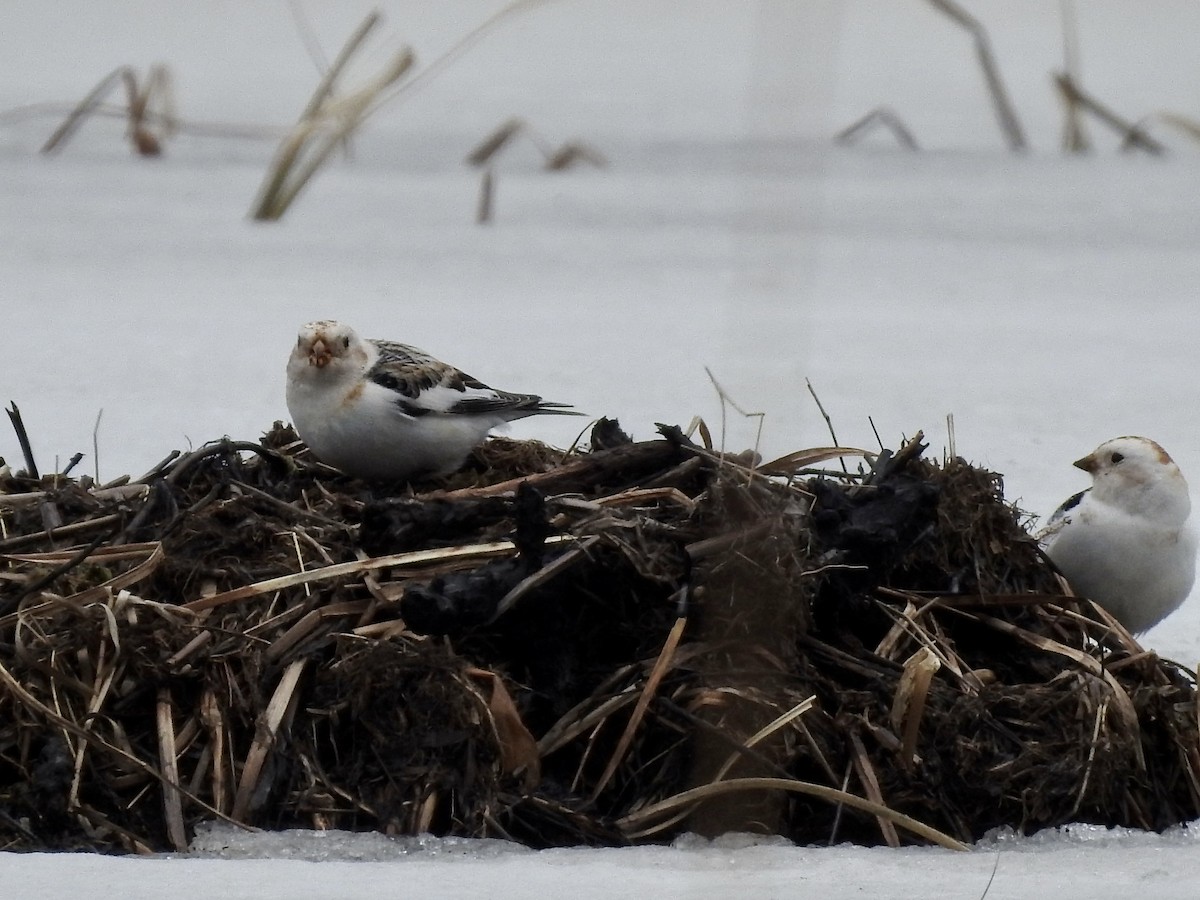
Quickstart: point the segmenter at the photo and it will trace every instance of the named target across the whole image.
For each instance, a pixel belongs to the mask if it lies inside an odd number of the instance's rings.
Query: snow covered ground
[[[496,386],[535,392],[616,418],[639,438],[699,414],[719,431],[723,409],[704,367],[743,408],[766,412],[761,451],[770,456],[829,440],[804,381],[811,380],[845,445],[874,446],[873,424],[887,445],[923,427],[937,451],[948,445],[945,415],[954,413],[957,453],[1005,473],[1009,498],[1043,516],[1087,481],[1069,462],[1115,434],[1142,433],[1161,441],[1200,486],[1196,404],[1200,219],[1195,213],[1200,147],[1158,123],[1150,128],[1172,148],[1164,159],[1118,154],[1113,137],[1092,126],[1097,151],[1084,159],[1059,156],[1059,110],[1048,73],[1062,65],[1058,4],[1029,0],[968,3],[987,26],[1033,149],[1021,157],[1005,153],[966,34],[924,2],[557,0],[505,20],[454,65],[384,108],[278,225],[253,224],[246,217],[274,148],[273,141],[179,136],[158,161],[131,158],[117,121],[93,120],[53,159],[35,152],[69,106],[117,65],[170,64],[179,116],[189,121],[284,126],[299,113],[318,76],[283,2],[10,0],[0,5],[0,304],[6,326],[2,400],[19,403],[43,468],[86,452],[80,471],[139,475],[172,450],[224,435],[252,439],[285,414],[282,369],[299,322],[340,317],[367,335],[415,342]],[[585,898],[654,890],[659,895],[979,896],[1000,853],[990,896],[1106,897],[1134,887],[1161,897],[1192,896],[1200,864],[1190,833],[1159,836],[1076,833],[994,843],[967,857],[933,850],[801,850],[771,846],[406,856],[402,861],[304,863],[272,849],[273,861],[125,860],[60,856],[0,856],[6,897],[50,897],[105,881],[127,897],[156,896],[183,883],[197,896],[525,896],[568,889]],[[1200,5],[1091,0],[1078,5],[1083,84],[1130,119],[1164,109],[1198,117]],[[473,224],[478,177],[462,160],[483,136],[516,114],[553,142],[584,140],[610,160],[607,169],[545,174],[527,147],[500,162],[494,224]],[[427,64],[504,3],[499,0],[396,1],[351,82],[407,42]],[[905,118],[925,152],[905,153],[881,135],[843,149],[830,136],[881,103]],[[1200,662],[1200,602],[1195,598],[1146,637],[1147,645],[1190,665]],[[329,57],[372,4],[299,3]],[[517,422],[511,433],[569,444],[577,422]],[[757,423],[727,409],[728,447],[753,445]],[[0,428],[0,455],[18,464],[16,440]]]
[[[537,852],[496,842],[421,839],[397,841],[378,835],[299,832],[238,838],[225,832],[199,838],[199,851],[187,857],[116,858],[82,854],[0,854],[0,883],[13,900],[59,900],[64,896],[118,896],[125,900],[159,900],[166,895],[233,900],[348,900],[420,897],[424,900],[517,900],[534,897],[612,898],[653,897],[657,900],[751,897],[767,900],[801,897],[948,900],[982,897],[998,900],[1153,897],[1157,900],[1193,900],[1200,875],[1200,854],[1195,831],[1175,830],[1161,836],[1080,827],[1018,839],[1006,834],[982,841],[969,855],[939,848],[797,848],[783,842],[732,834],[711,842],[692,837],[681,838],[675,846],[610,850],[562,849]]]

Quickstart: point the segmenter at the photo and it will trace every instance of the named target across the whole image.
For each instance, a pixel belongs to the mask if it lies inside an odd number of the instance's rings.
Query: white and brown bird
[[[1134,634],[1146,631],[1180,606],[1190,593],[1194,579],[1198,536],[1190,520],[1191,503],[1188,486],[1177,465],[1160,445],[1144,437],[1128,436],[1111,439],[1073,464],[1092,475],[1092,487],[1071,497],[1054,513],[1041,537],[1047,554],[1068,581],[1076,594],[1097,602]]]
[[[366,479],[393,480],[448,474],[460,467],[472,449],[484,440],[491,429],[513,420],[537,414],[581,415],[564,404],[544,402],[540,396],[499,391],[414,347],[394,342],[362,339],[346,324],[324,320],[302,325],[288,363],[286,400],[296,431],[320,460],[351,475]]]

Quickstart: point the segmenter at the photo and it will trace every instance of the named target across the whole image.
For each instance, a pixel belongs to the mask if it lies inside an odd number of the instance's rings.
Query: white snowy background
[[[892,445],[921,428],[941,454],[952,412],[957,453],[1005,474],[1008,498],[1043,517],[1088,479],[1069,464],[1108,437],[1133,433],[1157,438],[1200,486],[1196,288],[1200,283],[1200,145],[1153,119],[1148,128],[1170,148],[1163,158],[1120,153],[1116,137],[1091,124],[1094,152],[1079,158],[1060,153],[1061,111],[1049,74],[1063,66],[1060,4],[1046,0],[964,2],[987,27],[1031,149],[1012,156],[1000,136],[968,35],[925,1],[556,0],[505,19],[456,62],[384,107],[276,225],[247,219],[276,141],[179,135],[157,161],[132,157],[119,120],[93,119],[53,158],[36,152],[70,106],[117,65],[171,67],[178,115],[187,122],[278,128],[294,121],[319,78],[292,11],[298,7],[329,58],[374,4],[231,0],[0,0],[0,399],[20,405],[43,470],[84,451],[79,472],[140,475],[169,452],[225,435],[252,440],[285,414],[283,366],[301,321],[336,316],[367,335],[414,342],[498,387],[539,393],[619,421],[639,439],[700,414],[719,433],[723,409],[705,366],[742,408],[766,413],[760,449],[767,457],[829,441],[805,381],[811,379],[844,445]],[[1024,840],[1001,836],[965,856],[938,850],[812,849],[687,841],[677,848],[526,853],[456,843],[379,847],[371,837],[212,837],[242,859],[135,860],[66,855],[0,856],[0,889],[7,898],[58,897],[108,884],[113,896],[330,897],[708,896],[978,897],[997,866],[988,897],[1196,896],[1200,854],[1190,830],[1157,836],[1077,828]],[[1131,120],[1167,110],[1198,118],[1200,4],[1183,0],[1076,2],[1083,86]],[[504,0],[395,0],[348,82],[364,79],[405,44],[418,54],[418,72],[504,5]],[[463,157],[510,116],[521,116],[551,143],[582,140],[608,158],[608,167],[546,174],[527,145],[500,160],[492,225],[473,223],[479,177]],[[1191,666],[1200,661],[1200,603],[1195,598],[1145,637],[1146,645]],[[889,105],[912,129],[923,152],[904,152],[882,133],[845,148],[832,135],[878,105]],[[527,419],[511,433],[568,445],[578,422]],[[754,445],[757,424],[728,409],[723,430],[730,450]],[[0,456],[21,465],[15,437],[0,427]]]

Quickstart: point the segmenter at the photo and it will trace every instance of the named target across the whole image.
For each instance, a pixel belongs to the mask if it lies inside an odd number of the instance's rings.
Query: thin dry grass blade
[[[523,784],[526,790],[532,790],[540,780],[540,756],[537,743],[525,725],[516,706],[501,677],[490,671],[473,667],[466,670],[467,675],[488,685],[489,693],[485,704],[492,721],[500,748],[502,769],[509,774],[524,773]]]
[[[156,780],[165,783],[165,776],[159,771],[128,751],[100,738],[59,714],[29,693],[2,663],[0,663],[0,681],[8,690],[15,700],[59,727],[87,741],[102,750],[113,754]],[[171,786],[178,790],[190,801],[221,819],[249,830],[256,830],[232,819],[175,783]]]
[[[224,815],[229,807],[229,780],[226,755],[226,729],[223,712],[215,694],[211,688],[205,690],[201,698],[200,712],[202,722],[209,734],[212,757],[212,790],[213,806]]]
[[[414,65],[415,57],[407,48],[394,55],[382,71],[358,90],[338,100],[330,99],[333,89],[343,70],[380,18],[379,13],[371,12],[345,42],[334,63],[324,74],[292,132],[283,140],[269,169],[251,213],[256,221],[277,221],[338,146],[343,144],[368,115],[371,105],[385,89],[400,79]]]
[[[466,558],[475,559],[507,554],[517,548],[510,540],[489,543],[404,553],[332,565],[258,582],[182,604],[180,608],[197,612],[296,586],[369,572],[384,568],[397,568]],[[545,540],[546,545],[576,540],[572,535],[552,535]]]
[[[372,31],[383,18],[378,10],[372,10],[346,40],[334,61],[324,72],[308,103],[300,115],[301,120],[315,118],[323,105],[331,95],[337,80],[346,66]]]
[[[488,623],[494,622],[512,608],[519,599],[535,588],[545,583],[586,557],[588,552],[600,541],[599,536],[592,536],[582,540],[575,546],[517,584],[502,598]]]
[[[618,820],[616,824],[626,834],[667,813],[671,813],[683,806],[690,806],[712,797],[744,790],[779,790],[813,796],[834,803],[840,803],[878,817],[884,818],[914,834],[947,849],[969,851],[968,846],[946,834],[904,814],[844,791],[812,783],[781,778],[759,777],[716,782],[684,791],[671,797],[643,808]]]
[[[1181,131],[1189,137],[1196,141],[1200,142],[1200,121],[1183,115],[1171,112],[1162,112],[1157,115],[1163,122]]]
[[[595,705],[595,698],[591,696],[566,713],[543,736],[538,743],[540,757],[544,757],[566,745],[577,737],[622,708],[636,702],[637,696],[632,687]]]
[[[672,666],[675,652],[688,622],[687,617],[680,617],[669,633],[659,654],[651,670],[624,731],[600,778],[593,789],[591,796],[593,801],[600,795],[608,784],[627,751],[651,701],[663,678]]]
[[[266,759],[273,745],[288,708],[293,700],[300,677],[307,663],[306,659],[292,661],[284,671],[269,704],[262,714],[257,724],[256,735],[246,759],[233,805],[232,816],[235,820],[244,820],[250,810],[250,804]]]
[[[110,691],[118,669],[109,655],[105,645],[101,643],[97,652],[97,661],[92,693],[87,706],[88,715],[82,726],[85,730],[91,730],[99,712],[103,707]],[[76,748],[72,781],[66,808],[73,811],[78,805],[78,798],[86,753],[90,744],[86,741],[80,741]]]
[[[1094,726],[1083,774],[1075,802],[1070,812],[1070,817],[1076,815],[1086,794],[1087,788],[1093,768],[1099,736],[1104,724],[1109,703],[1105,701],[1098,706],[1094,722]]]
[[[85,558],[98,563],[108,563],[148,556],[152,557],[162,552],[161,541],[148,542],[95,548]],[[19,562],[53,564],[59,564],[72,558],[79,548],[24,554],[20,553],[0,554],[0,558]]]
[[[547,171],[561,171],[572,167],[579,163],[585,163],[597,168],[605,168],[608,164],[607,159],[600,153],[589,145],[578,142],[568,142],[548,154],[544,166]]]
[[[156,705],[157,727],[160,767],[164,777],[162,785],[163,803],[168,837],[173,847],[182,853],[187,850],[188,844],[184,822],[179,784],[179,774],[175,747],[176,741],[172,716],[172,703],[169,689],[160,687]]]
[[[882,794],[874,768],[859,735],[852,731],[849,735],[853,752],[852,761],[869,800],[880,806],[885,806]],[[887,845],[896,849],[901,845],[894,823],[885,817],[876,816],[881,833]]]
[[[311,610],[273,642],[267,649],[264,655],[265,659],[273,663],[278,661],[313,632],[321,622],[323,617],[323,610]]]
[[[469,165],[477,167],[485,165],[502,149],[510,143],[527,126],[522,119],[514,117],[503,123],[488,136],[467,155],[466,161]]]
[[[976,615],[977,620],[1005,633],[1009,634],[1036,648],[1068,658],[1079,665],[1091,674],[1102,677],[1104,673],[1103,667],[1096,659],[1081,651],[1044,636],[991,616]]]
[[[931,4],[973,35],[977,54],[1000,126],[1011,150],[1020,151],[1026,149],[1026,141],[1017,115],[1002,81],[988,35],[982,24],[953,0],[928,0]]]
[[[761,474],[770,475],[791,476],[800,470],[833,459],[849,456],[862,457],[868,459],[878,456],[874,452],[856,448],[842,447],[822,447],[792,452],[755,468]]]
[[[1166,150],[1165,146],[1149,135],[1135,123],[1125,120],[1080,87],[1068,73],[1055,73],[1054,80],[1066,103],[1077,105],[1119,134],[1122,138],[1122,147],[1140,149],[1152,155],[1162,155]]]
[[[814,706],[816,701],[815,696],[811,696],[776,718],[746,740],[741,746],[745,749],[750,749],[780,729],[785,727]],[[743,756],[739,753],[731,753],[715,775],[712,781],[722,781],[738,760]]]
[[[80,102],[70,113],[64,121],[50,136],[39,151],[44,154],[51,154],[62,148],[88,115],[92,113],[106,95],[132,70],[127,66],[121,66],[103,78]]]
[[[915,747],[929,689],[933,678],[941,667],[938,657],[926,646],[918,649],[905,663],[894,697],[891,713],[892,730],[902,734],[901,759],[905,768],[911,769],[915,759]]]
[[[1113,674],[1092,657],[1083,652],[1027,630],[995,618],[979,615],[978,620],[1012,635],[1037,648],[1071,659],[1091,674],[1103,678],[1110,688],[1114,702],[1126,727],[1132,735],[1140,734],[1140,725],[1135,705],[1124,688]],[[1145,769],[1145,759],[1140,740],[1135,740],[1133,744],[1140,768]]]
[[[888,107],[879,107],[871,111],[845,128],[835,136],[836,142],[844,144],[852,144],[873,129],[877,124],[887,129],[901,146],[910,151],[918,151],[919,147],[911,131],[899,116]]]
[[[113,500],[126,500],[141,499],[148,494],[149,486],[145,484],[129,484],[89,491],[89,496],[95,500],[103,502]],[[45,491],[34,491],[11,494],[0,494],[0,508],[7,507],[16,507],[43,502],[51,496],[51,492]]]

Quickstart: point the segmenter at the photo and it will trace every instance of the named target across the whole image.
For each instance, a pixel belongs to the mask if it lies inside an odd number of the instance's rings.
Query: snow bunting
[[[538,414],[582,415],[561,404],[544,402],[536,395],[498,391],[414,347],[394,342],[361,339],[349,326],[333,321],[315,321],[302,326],[288,363],[286,401],[297,432],[319,459],[353,476],[369,479],[408,479],[418,476],[449,474],[461,466],[468,454],[493,428],[515,419]]]
[[[1161,446],[1147,438],[1128,436],[1107,441],[1074,464],[1092,475],[1092,487],[1068,499],[1053,515],[1042,537],[1046,552],[1077,593],[1100,604],[1132,633],[1144,632],[1173,611],[1186,599],[1193,585],[1198,537],[1189,520],[1191,505],[1187,483],[1176,464]]]

